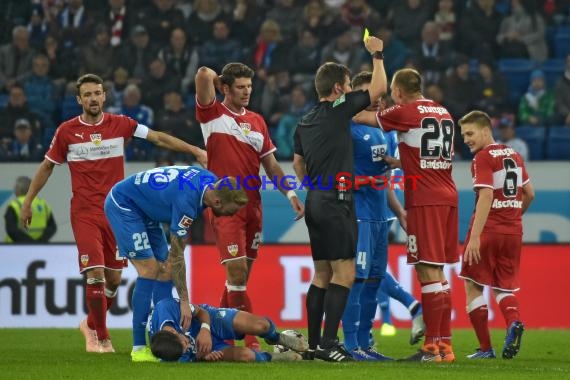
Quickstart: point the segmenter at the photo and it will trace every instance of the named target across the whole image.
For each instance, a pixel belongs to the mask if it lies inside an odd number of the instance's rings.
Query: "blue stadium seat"
[[[564,72],[565,68],[565,59],[548,59],[540,65],[540,69],[544,72],[547,86],[550,89],[554,89],[556,83],[562,76]]]
[[[9,95],[7,94],[0,94],[0,109],[2,109],[6,107],[8,103],[9,99]]]
[[[539,160],[544,160],[545,156],[544,151],[546,140],[547,128],[543,126],[524,125],[522,126],[517,126],[515,129],[516,136],[522,139],[527,143],[529,150],[529,159],[534,161]]]
[[[565,58],[570,52],[570,33],[562,32],[558,32],[554,37],[554,56],[557,58]]]
[[[548,158],[554,160],[570,160],[570,127],[560,126],[554,126],[550,128],[550,129],[546,145],[546,149]]]
[[[520,97],[525,93],[528,87],[530,73],[536,68],[536,64],[534,61],[527,59],[502,59],[498,61],[498,68],[508,82],[510,91],[510,100],[513,105],[518,105]]]

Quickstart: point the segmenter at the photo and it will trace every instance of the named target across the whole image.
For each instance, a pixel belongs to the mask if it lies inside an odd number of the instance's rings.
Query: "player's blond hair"
[[[402,91],[404,95],[411,96],[417,95],[421,94],[422,90],[422,78],[418,71],[414,69],[408,68],[404,68],[396,71],[393,77],[393,81],[394,85],[398,87]]]
[[[464,124],[474,124],[480,128],[487,128],[492,129],[492,122],[490,116],[486,113],[482,111],[478,110],[473,110],[462,117],[457,123],[461,126]]]
[[[233,177],[224,177],[214,184],[214,191],[217,197],[219,197],[222,204],[236,203],[241,206],[243,206],[247,204],[249,200],[246,193],[243,189],[239,187],[237,180]]]

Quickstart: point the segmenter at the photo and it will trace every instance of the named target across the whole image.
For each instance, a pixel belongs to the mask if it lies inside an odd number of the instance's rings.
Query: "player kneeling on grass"
[[[190,328],[186,331],[181,324],[181,304],[179,299],[170,298],[159,301],[151,314],[149,322],[149,336],[152,354],[164,361],[177,361],[181,362],[210,361],[244,362],[291,361],[303,360],[299,353],[308,350],[308,344],[304,338],[279,333],[274,324],[270,319],[254,315],[248,312],[227,308],[217,308],[205,304],[199,305],[190,304],[192,315]],[[279,344],[292,350],[290,351],[272,353],[261,351],[255,351],[249,348],[232,346],[223,341],[244,339],[244,335],[254,335],[265,339],[266,343],[273,345]]]

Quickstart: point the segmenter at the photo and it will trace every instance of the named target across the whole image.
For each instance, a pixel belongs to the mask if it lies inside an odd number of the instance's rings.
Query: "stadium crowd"
[[[425,78],[425,95],[446,107],[456,119],[474,107],[487,112],[496,125],[510,131],[504,134],[517,146],[532,145],[530,159],[544,159],[544,152],[533,153],[536,140],[526,142],[515,137],[518,126],[546,127],[570,125],[570,49],[563,43],[569,40],[570,0],[97,0],[5,0],[0,6],[0,161],[41,161],[59,123],[81,113],[75,92],[75,79],[86,73],[95,73],[106,81],[106,112],[128,115],[153,129],[171,134],[193,145],[203,146],[202,132],[195,116],[195,75],[198,68],[205,65],[219,72],[227,62],[242,61],[255,69],[254,88],[249,108],[263,115],[269,126],[280,159],[291,159],[293,155],[293,134],[297,121],[317,100],[313,82],[316,70],[323,62],[332,61],[344,64],[354,73],[370,68],[368,54],[360,42],[364,26],[384,41],[385,65],[388,77],[402,67],[416,67]],[[151,161],[164,158],[165,153],[147,142],[132,140],[127,148],[126,159],[133,161]],[[455,159],[471,159],[472,155],[457,138]],[[515,62],[526,62],[528,66],[511,74],[509,70]],[[168,160],[184,160],[182,155],[168,156]]]

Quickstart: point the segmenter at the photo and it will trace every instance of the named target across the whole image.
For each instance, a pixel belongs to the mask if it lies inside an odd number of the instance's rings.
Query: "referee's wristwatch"
[[[371,54],[374,59],[384,60],[384,56],[383,51],[376,51],[372,53]]]

